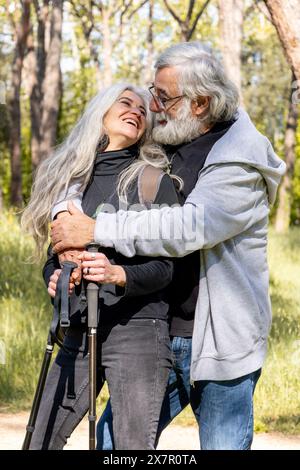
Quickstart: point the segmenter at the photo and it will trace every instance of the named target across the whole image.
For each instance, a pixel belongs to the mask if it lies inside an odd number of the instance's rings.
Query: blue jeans
[[[190,382],[191,342],[191,338],[174,337],[171,342],[172,346],[172,361],[173,365],[169,377],[168,386],[163,403],[158,426],[156,445],[161,433],[168,425],[190,402]],[[109,400],[103,413],[97,425],[97,450],[113,450],[114,448],[111,405]]]
[[[197,381],[191,389],[191,405],[199,425],[200,433],[200,444],[202,450],[250,450],[253,438],[253,396],[256,385],[261,373],[261,369],[237,379],[225,381]]]
[[[200,441],[202,450],[223,449],[239,449],[243,450],[250,449],[253,437],[253,393],[261,372],[260,370],[237,379],[226,381],[197,381],[190,387],[190,371],[192,338],[173,337],[172,342],[173,368],[170,373],[167,391],[163,403],[160,416],[156,444],[161,433],[176,416],[190,403],[199,426]],[[97,425],[97,450],[110,450],[114,449],[111,405],[109,401]]]

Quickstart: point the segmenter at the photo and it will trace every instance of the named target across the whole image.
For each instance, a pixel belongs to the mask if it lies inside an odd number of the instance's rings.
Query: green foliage
[[[297,158],[296,159],[294,175],[293,182],[293,198],[291,219],[293,224],[298,225],[300,224],[300,118],[297,131],[297,137],[296,154]]]
[[[291,74],[285,58],[276,32],[271,23],[267,21],[263,15],[259,14],[255,10],[248,17],[244,23],[244,33],[242,65],[243,81],[243,93],[246,107],[259,130],[267,136],[275,146],[278,153],[282,156],[283,150],[282,146],[285,130],[285,123],[289,97],[291,81]]]
[[[61,102],[59,118],[57,141],[59,143],[64,139],[71,130],[77,120],[83,112],[88,102],[97,92],[96,83],[95,72],[92,68],[87,66],[81,70],[65,73],[64,80],[64,91]]]
[[[276,32],[271,23],[254,9],[244,22],[244,34],[242,63],[243,81],[243,94],[246,107],[258,129],[269,138],[273,145],[277,154],[284,159],[284,141],[291,83],[291,73]],[[297,158],[293,182],[291,223],[300,224],[300,126],[298,126],[298,144],[296,148],[296,154]],[[278,200],[271,213],[271,221],[275,218]]]
[[[33,245],[30,240],[22,236],[15,214],[9,213],[0,217],[0,256],[1,260],[0,271],[0,338],[5,345],[6,353],[6,365],[0,365],[0,402],[1,406],[11,403],[16,403],[28,404],[33,394],[36,381],[36,376],[42,357],[43,347],[46,339],[47,327],[49,323],[49,301],[41,276],[41,267],[25,263],[32,253]]]
[[[0,104],[0,115],[2,118],[0,121],[0,188],[2,188],[3,198],[4,196],[4,202],[8,205],[10,193],[9,195],[10,170],[10,161],[9,146],[8,123],[8,112],[6,104]]]

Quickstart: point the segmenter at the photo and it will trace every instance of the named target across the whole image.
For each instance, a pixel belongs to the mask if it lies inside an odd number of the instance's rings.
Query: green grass
[[[26,260],[33,251],[33,242],[22,235],[15,216],[8,213],[0,216],[0,341],[5,345],[6,355],[6,365],[0,365],[0,409],[9,411],[28,408],[31,403],[44,350],[47,333],[52,313],[47,293],[41,277],[41,266],[26,264]],[[271,275],[270,286],[273,310],[273,324],[270,337],[268,357],[255,393],[255,431],[281,431],[300,435],[300,229],[294,227],[287,236],[279,236],[270,230],[269,251],[269,258]],[[196,423],[189,407],[175,420],[177,424],[189,425]],[[106,388],[98,405],[103,406],[103,402],[107,396]]]

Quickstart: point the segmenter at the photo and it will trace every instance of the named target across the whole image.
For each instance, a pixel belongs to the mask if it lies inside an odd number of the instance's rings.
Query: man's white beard
[[[160,113],[155,115],[155,120],[154,127],[152,131],[152,137],[155,142],[165,145],[177,145],[182,143],[189,142],[198,137],[203,133],[203,125],[199,119],[191,115],[190,102],[184,104],[178,109],[177,116],[180,117],[172,118],[168,117],[165,113]],[[166,120],[167,124],[164,125],[156,124],[156,122]]]

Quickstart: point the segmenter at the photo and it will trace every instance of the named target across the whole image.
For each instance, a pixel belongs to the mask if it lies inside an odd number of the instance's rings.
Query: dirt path
[[[23,412],[15,414],[0,414],[0,450],[17,450],[21,448],[27,422],[28,414]],[[184,427],[172,425],[166,429],[161,438],[158,448],[162,450],[195,450],[199,449],[199,443],[197,429],[196,427]],[[278,433],[264,433],[255,435],[253,449],[260,450],[300,450],[300,436],[293,436],[289,437]],[[88,423],[86,418],[75,431],[67,444],[66,449],[81,450],[88,449]]]

